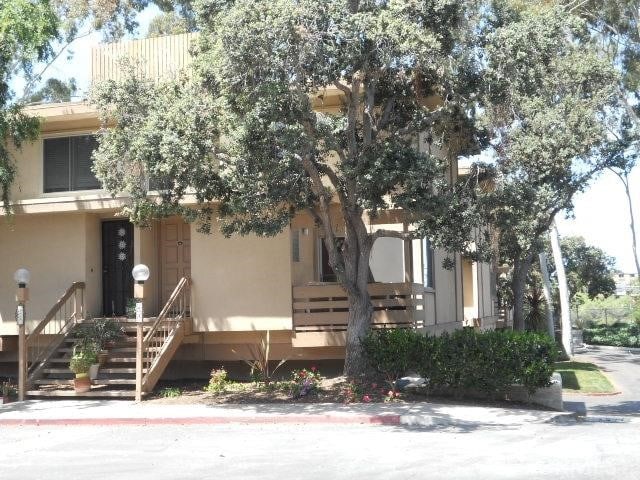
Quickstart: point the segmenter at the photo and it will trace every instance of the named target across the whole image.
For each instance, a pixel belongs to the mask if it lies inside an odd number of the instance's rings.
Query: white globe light
[[[132,275],[135,281],[140,282],[144,282],[149,278],[150,274],[149,268],[143,264],[139,264],[134,267],[132,271]]]
[[[19,268],[14,274],[14,279],[17,284],[22,285],[26,285],[29,283],[30,279],[30,271],[24,268]]]

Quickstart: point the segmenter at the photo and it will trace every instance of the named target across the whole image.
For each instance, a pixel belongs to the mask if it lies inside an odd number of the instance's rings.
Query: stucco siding
[[[207,235],[192,231],[191,241],[192,271],[192,295],[194,318],[194,331],[215,331],[290,330],[292,325],[290,234],[288,230],[276,236],[267,238],[251,235],[244,237],[225,238],[218,233]],[[217,228],[214,224],[212,231],[216,232]]]

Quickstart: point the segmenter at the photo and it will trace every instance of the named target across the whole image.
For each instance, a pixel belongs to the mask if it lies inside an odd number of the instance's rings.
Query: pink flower
[[[310,368],[312,372],[316,372],[317,368],[315,365],[312,365]]]
[[[392,397],[394,396],[394,392],[391,390],[389,390],[387,394],[388,396]]]
[[[367,403],[371,402],[371,398],[367,395],[365,395],[362,397],[362,401],[366,403]]]

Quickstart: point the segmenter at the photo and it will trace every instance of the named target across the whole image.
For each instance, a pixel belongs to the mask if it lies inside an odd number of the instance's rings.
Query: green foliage
[[[640,324],[634,322],[633,324],[621,323],[616,323],[609,325],[595,325],[588,327],[583,330],[583,336],[584,340],[587,344],[600,345],[607,345],[623,347],[640,347]]]
[[[224,391],[228,383],[227,375],[227,371],[223,367],[221,368],[212,370],[210,375],[210,379],[208,385],[204,388],[207,392],[216,394]]]
[[[49,103],[66,102],[70,101],[72,96],[76,95],[77,89],[75,79],[72,78],[66,82],[55,78],[49,78],[40,89],[24,99],[24,103]]]
[[[96,350],[105,349],[108,343],[117,341],[124,336],[124,332],[123,328],[111,319],[102,318],[89,321],[81,325],[77,335],[81,340],[83,344],[95,345]]]
[[[547,307],[542,290],[535,284],[530,286],[526,294],[525,299],[526,304],[525,329],[529,331],[538,331],[543,332],[547,331]]]
[[[161,389],[159,393],[159,396],[163,398],[176,398],[181,396],[182,394],[182,390],[178,387],[166,387],[162,389]]]
[[[9,87],[12,77],[20,73],[30,76],[33,62],[47,60],[52,54],[51,42],[57,37],[58,21],[47,0],[12,0],[0,2],[0,200],[4,202],[2,207],[8,211],[9,207],[10,188],[17,174],[11,153],[12,147],[20,148],[25,141],[35,140],[39,130],[39,120],[23,113],[19,104],[13,103],[13,95]]]
[[[274,374],[288,359],[281,359],[272,370],[270,360],[270,351],[271,347],[270,336],[270,331],[267,331],[261,336],[259,344],[247,344],[246,347],[249,358],[242,357],[242,359],[250,368],[250,376],[255,380],[259,382],[263,382],[268,385],[271,381]],[[237,354],[235,350],[232,351]]]
[[[297,399],[317,394],[320,387],[320,382],[322,381],[322,377],[318,369],[314,365],[309,369],[301,369],[292,371],[292,377],[290,391],[292,398]]]
[[[394,388],[397,380],[413,368],[423,357],[425,337],[420,335],[409,329],[384,329],[371,331],[363,341],[362,345],[372,367],[385,376],[385,380]]]
[[[387,378],[397,378],[410,370],[416,370],[428,380],[430,390],[449,389],[456,391],[467,390],[478,390],[491,395],[502,393],[512,384],[522,384],[530,391],[548,385],[557,353],[555,342],[546,335],[532,332],[492,331],[478,333],[470,329],[463,329],[437,337],[429,337],[410,330],[401,335],[389,335],[387,331],[373,331],[365,344],[368,359],[375,368]],[[393,361],[392,351],[402,358],[397,362]]]
[[[97,351],[95,345],[90,343],[82,343],[74,347],[72,356],[69,365],[70,370],[78,376],[86,375],[89,371],[89,369],[93,364],[97,363]]]
[[[575,296],[582,292],[590,299],[594,299],[600,295],[607,297],[613,295],[616,290],[615,282],[612,276],[615,259],[609,256],[600,248],[587,244],[584,238],[579,236],[569,236],[561,239],[561,249],[564,263],[571,303],[578,304],[586,299],[584,295]],[[545,245],[547,253],[549,273],[551,278],[555,280],[555,265],[549,245]]]
[[[146,36],[148,38],[160,36],[181,34],[189,32],[191,29],[188,19],[187,19],[173,11],[171,12],[162,12],[152,19],[149,24]]]
[[[615,103],[615,86],[619,78],[613,66],[600,56],[588,40],[585,24],[568,9],[552,4],[505,2],[494,2],[487,11],[484,86],[481,103],[483,107],[479,120],[488,130],[496,162],[497,175],[494,189],[483,198],[488,220],[497,233],[496,251],[499,257],[513,266],[512,285],[515,306],[514,321],[517,328],[524,328],[522,307],[526,277],[535,256],[542,248],[542,239],[557,214],[562,211],[572,211],[574,195],[588,186],[589,180],[611,164],[612,158],[606,153],[607,131],[603,119],[606,113]]]

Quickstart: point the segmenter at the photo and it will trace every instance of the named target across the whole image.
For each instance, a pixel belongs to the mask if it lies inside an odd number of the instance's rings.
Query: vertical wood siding
[[[156,79],[166,76],[174,75],[183,70],[191,63],[189,48],[198,34],[192,33],[126,41],[102,45],[93,48],[91,65],[92,71],[92,82],[107,80],[120,80],[122,76],[122,69],[119,63],[121,58],[131,58],[138,66],[140,77],[151,79]]]

